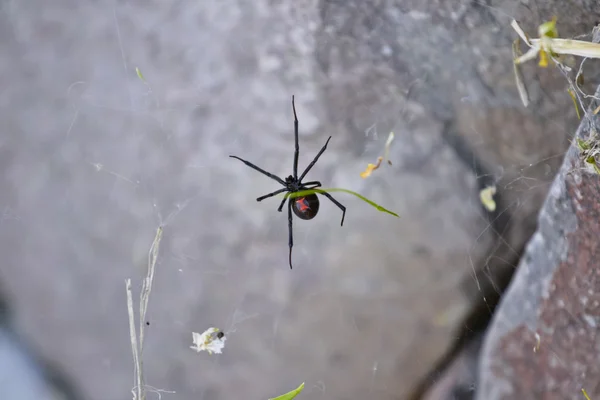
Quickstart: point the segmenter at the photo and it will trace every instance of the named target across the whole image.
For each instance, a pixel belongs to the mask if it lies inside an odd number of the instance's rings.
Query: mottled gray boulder
[[[574,140],[539,215],[538,229],[527,246],[526,251],[510,286],[503,298],[487,334],[480,361],[480,380],[477,398],[483,400],[516,399],[568,399],[585,398],[580,390],[585,389],[592,400],[600,395],[598,380],[600,369],[598,361],[599,343],[597,336],[600,319],[600,284],[598,268],[600,257],[600,232],[598,199],[600,195],[600,177],[582,159],[581,153]],[[575,137],[586,141],[597,135],[599,128],[598,117],[584,119]]]
[[[470,312],[498,290],[485,279],[512,272],[521,248],[536,225],[532,222],[562,154],[574,115],[560,74],[525,70],[535,108],[522,109],[512,78],[510,14],[517,16],[531,33],[549,9],[537,16],[513,2],[498,2],[499,11],[473,3],[392,1],[268,1],[92,2],[66,0],[55,2],[12,2],[1,10],[0,106],[0,208],[14,216],[0,222],[1,275],[19,333],[45,358],[53,361],[90,400],[128,399],[133,382],[124,282],[130,276],[136,285],[144,275],[148,249],[158,224],[166,223],[152,298],[144,359],[148,385],[177,392],[163,398],[212,400],[242,398],[263,399],[285,392],[305,380],[308,397],[332,399],[405,399],[449,351]],[[318,217],[309,222],[295,220],[294,271],[287,268],[287,216],[276,212],[277,199],[258,203],[254,199],[277,188],[274,182],[226,156],[235,154],[281,176],[291,173],[293,142],[290,97],[295,94],[300,125],[301,167],[307,164],[331,134],[330,146],[308,177],[325,185],[356,190],[402,215],[400,220],[378,212],[353,197],[334,194],[348,209],[344,227],[339,227],[340,211],[325,199]],[[229,338],[223,355],[213,357],[190,350],[192,333],[213,326],[224,328]],[[561,32],[568,36],[590,29],[598,12],[562,13]],[[381,154],[389,130],[397,133],[390,155],[393,166],[385,165],[364,181],[358,174]],[[499,184],[498,211],[488,216],[479,203],[478,190],[489,182]],[[135,67],[140,68],[148,84],[136,76]]]

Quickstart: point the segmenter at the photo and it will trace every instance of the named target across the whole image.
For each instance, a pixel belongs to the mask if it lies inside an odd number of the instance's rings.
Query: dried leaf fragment
[[[360,176],[364,179],[370,176],[373,171],[379,168],[383,159],[384,158],[380,156],[379,158],[378,156],[377,163],[375,164],[368,163],[366,170],[361,173]]]
[[[496,210],[496,203],[493,197],[495,195],[496,191],[496,187],[494,186],[488,186],[480,191],[480,200],[481,202],[488,211],[492,212]]]
[[[370,176],[374,170],[378,169],[384,159],[385,159],[390,166],[393,163],[389,159],[389,152],[391,144],[395,136],[394,132],[390,132],[386,141],[384,151],[384,156],[378,157],[376,164],[368,163],[366,170],[359,175],[364,179]]]

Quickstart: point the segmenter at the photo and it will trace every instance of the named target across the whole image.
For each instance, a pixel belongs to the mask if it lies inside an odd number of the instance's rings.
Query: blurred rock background
[[[164,224],[164,237],[151,300],[144,362],[147,384],[165,391],[163,398],[229,399],[274,397],[306,381],[306,399],[409,399],[433,389],[438,398],[451,398],[465,383],[444,380],[444,372],[483,330],[535,227],[537,214],[578,122],[563,78],[556,70],[527,65],[524,71],[532,103],[526,110],[519,101],[512,73],[510,20],[514,17],[533,35],[538,25],[557,14],[561,37],[590,33],[600,14],[592,2],[438,1],[143,1],[106,2],[59,0],[51,3],[4,2],[0,14],[0,120],[4,126],[0,138],[0,250],[0,278],[9,313],[6,324],[43,372],[31,375],[69,399],[130,399],[133,380],[124,280],[132,277],[137,292],[145,272],[147,253],[158,225]],[[287,267],[287,215],[277,212],[277,199],[256,203],[255,198],[278,188],[274,182],[226,156],[235,154],[281,176],[290,175],[294,149],[290,95],[294,94],[300,123],[300,169],[307,165],[331,134],[331,143],[307,179],[359,192],[401,215],[400,220],[378,212],[354,197],[334,194],[347,208],[345,225],[339,227],[340,210],[323,198],[319,217],[309,222],[294,219],[294,270]],[[222,356],[191,351],[191,334],[212,326],[223,328],[229,337]],[[381,154],[389,131],[397,134],[389,155],[394,165],[384,165],[366,180],[358,175]],[[479,191],[491,183],[498,187],[496,212],[487,212],[479,202]],[[598,81],[593,69],[585,72],[587,82]],[[30,399],[24,392],[0,398]],[[444,382],[448,390],[431,387]]]

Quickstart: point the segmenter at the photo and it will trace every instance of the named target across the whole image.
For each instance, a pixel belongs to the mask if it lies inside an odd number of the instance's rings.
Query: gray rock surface
[[[404,399],[449,349],[464,319],[488,288],[475,285],[472,272],[493,277],[497,270],[510,270],[535,224],[531,223],[565,145],[566,129],[574,117],[556,113],[571,104],[559,75],[527,76],[537,115],[521,110],[510,67],[510,30],[506,13],[526,16],[523,26],[532,31],[538,21],[515,2],[501,2],[499,12],[476,3],[380,1],[114,2],[60,0],[50,3],[7,2],[0,15],[0,119],[4,127],[0,140],[0,206],[9,217],[0,221],[1,279],[15,312],[16,326],[35,350],[64,369],[87,399],[128,399],[133,382],[124,283],[129,276],[138,283],[144,274],[148,248],[159,224],[166,225],[150,306],[145,358],[147,384],[176,392],[162,397],[207,399],[266,398],[285,392],[304,380],[311,399]],[[277,199],[258,203],[254,199],[277,188],[274,182],[226,156],[233,153],[281,176],[291,173],[293,142],[290,96],[295,93],[300,126],[301,166],[306,165],[331,134],[330,146],[308,177],[331,187],[354,189],[402,215],[400,220],[378,212],[352,196],[335,195],[348,209],[344,227],[339,227],[340,210],[324,199],[319,217],[309,222],[295,220],[294,271],[287,267],[287,215],[276,213]],[[508,192],[508,203],[499,209],[507,225],[490,224],[477,199],[484,170]],[[224,328],[229,336],[223,356],[212,356],[191,351],[191,333],[211,326]],[[388,164],[363,181],[358,174],[380,155],[389,130],[397,133]],[[584,32],[598,15],[591,12],[578,16],[566,14],[563,33]],[[474,152],[472,160],[456,149],[461,137]],[[510,192],[512,176],[520,183],[537,182]],[[135,76],[139,66],[147,83]],[[494,135],[501,121],[503,135]]]
[[[483,400],[512,399],[554,399],[583,398],[582,389],[592,398],[600,396],[597,378],[599,373],[597,327],[600,316],[599,288],[597,267],[600,254],[598,236],[600,232],[598,200],[600,193],[600,178],[583,161],[577,145],[573,144],[567,153],[539,215],[538,229],[532,238],[510,286],[503,299],[488,331],[480,362],[480,385],[477,398]],[[598,117],[581,122],[576,137],[585,140],[596,137],[599,128]]]

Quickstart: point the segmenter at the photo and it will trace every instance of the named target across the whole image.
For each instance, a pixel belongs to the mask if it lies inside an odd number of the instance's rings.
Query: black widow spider
[[[281,212],[286,200],[292,193],[321,187],[321,182],[317,181],[302,183],[303,179],[326,149],[331,136],[327,140],[325,144],[304,171],[299,178],[297,173],[298,165],[299,150],[298,135],[298,121],[295,108],[294,97],[292,94],[292,104],[294,116],[295,151],[294,155],[293,174],[289,176],[284,180],[277,176],[266,171],[251,163],[236,156],[230,155],[230,157],[240,160],[248,166],[269,177],[285,187],[273,192],[257,198],[258,202],[281,193],[286,192],[286,193],[277,211]],[[319,208],[319,199],[315,193],[300,197],[289,198],[288,205],[289,251],[289,264],[292,269],[291,257],[293,244],[292,221],[292,210],[297,217],[304,220],[308,220],[312,219],[317,215]],[[346,208],[329,194],[323,191],[317,192],[323,195],[329,199],[338,207],[342,210],[341,226],[343,226]]]

